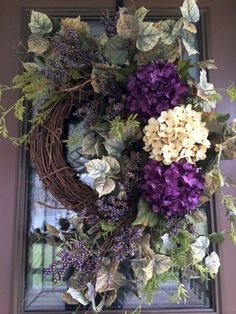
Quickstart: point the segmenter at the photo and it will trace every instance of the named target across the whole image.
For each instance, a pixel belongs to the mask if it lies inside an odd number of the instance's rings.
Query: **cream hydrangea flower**
[[[154,159],[158,161],[163,161],[163,163],[168,165],[175,161],[178,161],[184,157],[189,163],[194,163],[199,160],[204,160],[206,157],[206,151],[210,146],[210,141],[207,139],[209,132],[205,125],[205,122],[200,121],[202,113],[193,110],[191,105],[185,106],[177,106],[174,108],[162,112],[160,117],[156,119],[151,117],[144,129],[144,133],[145,135],[143,139],[145,144],[144,149],[145,150],[150,153],[150,158]]]

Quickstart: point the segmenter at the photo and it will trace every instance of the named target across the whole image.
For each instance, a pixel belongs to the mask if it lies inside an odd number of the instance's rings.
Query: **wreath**
[[[219,165],[221,159],[233,159],[236,155],[236,121],[228,122],[229,115],[215,111],[216,104],[223,98],[207,79],[207,70],[215,69],[214,60],[193,61],[191,56],[199,54],[193,45],[200,15],[195,0],[185,0],[181,8],[182,17],[178,20],[166,20],[151,23],[146,17],[148,10],[143,7],[136,10],[120,8],[113,19],[106,11],[102,17],[105,33],[98,37],[91,36],[88,24],[78,18],[64,18],[59,22],[40,12],[31,11],[30,32],[27,48],[21,46],[20,51],[27,61],[22,61],[24,72],[14,77],[12,87],[1,86],[1,91],[20,89],[22,95],[12,107],[5,109],[1,107],[0,134],[17,144],[29,145],[30,153],[38,174],[44,185],[65,208],[75,212],[73,218],[67,220],[60,230],[51,225],[46,225],[47,235],[57,240],[52,243],[60,244],[57,261],[44,270],[45,276],[54,274],[55,282],[65,281],[69,287],[61,296],[68,304],[89,305],[95,313],[111,305],[117,300],[117,294],[123,288],[151,304],[153,295],[162,282],[171,279],[177,282],[175,302],[186,302],[188,292],[185,283],[193,276],[205,280],[216,276],[220,263],[218,253],[209,249],[210,243],[222,243],[225,237],[224,232],[200,233],[197,226],[207,219],[202,205],[209,201],[213,194],[218,190],[226,207],[229,224],[227,234],[236,245],[236,234],[235,225],[236,209],[233,195],[223,195],[222,186],[236,183],[222,174]],[[30,125],[29,131],[18,139],[9,135],[5,119],[10,110],[20,122],[26,117]],[[236,100],[236,89],[233,83],[226,91],[231,101]],[[182,280],[176,275],[179,269],[182,274]]]

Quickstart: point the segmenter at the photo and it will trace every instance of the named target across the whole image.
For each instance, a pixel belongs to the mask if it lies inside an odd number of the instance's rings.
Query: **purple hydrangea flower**
[[[127,89],[130,94],[127,98],[127,106],[131,113],[137,114],[142,121],[146,122],[151,117],[159,117],[161,112],[177,106],[185,96],[187,96],[189,89],[188,85],[182,82],[174,64],[169,62],[162,63],[157,59],[148,64],[140,67],[136,73],[129,76]]]
[[[144,167],[144,182],[141,187],[142,197],[151,205],[154,212],[158,212],[167,217],[184,217],[186,214],[195,210],[199,203],[199,198],[202,194],[204,187],[204,180],[200,173],[200,169],[184,160],[167,165],[154,160],[149,160],[147,164]]]

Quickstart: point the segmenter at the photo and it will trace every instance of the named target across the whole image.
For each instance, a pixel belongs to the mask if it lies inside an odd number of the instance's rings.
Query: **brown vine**
[[[51,193],[65,208],[77,211],[82,209],[87,206],[93,204],[97,197],[93,190],[91,188],[80,181],[75,172],[69,165],[64,154],[62,141],[64,126],[64,121],[70,114],[73,104],[73,100],[71,96],[68,96],[67,100],[59,103],[55,106],[44,124],[36,126],[32,131],[30,149],[31,156],[40,179],[44,185]]]

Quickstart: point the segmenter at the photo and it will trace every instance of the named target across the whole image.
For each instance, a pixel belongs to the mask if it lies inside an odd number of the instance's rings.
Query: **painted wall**
[[[8,142],[0,139],[0,314],[12,314],[9,310],[9,305],[11,301],[10,286],[12,254],[12,238],[14,231],[14,214],[16,198],[17,178],[17,157],[18,151]],[[235,16],[236,10],[236,0],[199,0],[199,7],[209,8],[210,16],[209,24],[210,28],[209,45],[209,58],[214,58],[219,69],[213,72],[211,78],[217,88],[225,87],[232,81],[236,82],[236,20]],[[23,7],[27,7],[40,8],[53,6],[58,8],[65,7],[65,2],[67,7],[85,6],[100,8],[107,7],[111,7],[112,1],[77,1],[69,0],[65,1],[61,0],[54,1],[42,0],[8,0],[1,3],[0,20],[0,82],[5,85],[10,83],[11,79],[20,69],[19,62],[16,58],[16,47],[21,35],[22,15]],[[223,289],[223,309],[222,314],[236,314],[236,300],[235,293],[236,271],[236,249],[227,240],[221,249],[222,260],[221,277]],[[183,1],[169,0],[155,0],[141,1],[135,0],[136,6],[143,5],[150,8],[155,7],[178,7]],[[232,176],[236,179],[236,162],[224,162],[222,166],[226,173]],[[236,106],[224,101],[220,107],[221,111],[231,112],[232,116],[236,116]],[[218,206],[218,214],[220,218],[220,230],[225,229],[224,209]],[[17,125],[11,116],[8,122],[8,126],[12,135],[17,134]],[[14,96],[7,95],[3,100],[4,103],[10,105],[14,99]],[[131,1],[124,1],[127,6],[131,6]]]

